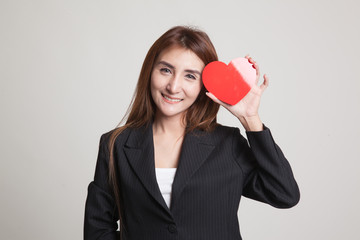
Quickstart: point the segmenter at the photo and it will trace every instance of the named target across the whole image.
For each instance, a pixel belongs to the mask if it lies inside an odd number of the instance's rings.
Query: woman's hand
[[[235,105],[230,105],[221,101],[215,97],[212,93],[207,93],[208,97],[210,97],[214,102],[218,103],[224,107],[240,120],[242,124],[247,131],[259,131],[263,130],[263,126],[258,114],[258,111],[261,97],[264,91],[267,87],[269,83],[268,77],[265,75],[263,76],[264,80],[262,84],[258,86],[260,75],[259,68],[256,62],[252,58],[247,55],[246,57],[256,70],[256,83],[251,89],[245,97]]]

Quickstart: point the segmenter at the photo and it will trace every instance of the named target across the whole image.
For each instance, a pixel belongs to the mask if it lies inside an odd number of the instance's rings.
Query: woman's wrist
[[[261,120],[260,119],[259,115],[254,115],[256,116],[246,117],[240,117],[239,119],[241,123],[247,132],[248,131],[262,131],[263,129],[263,124]]]

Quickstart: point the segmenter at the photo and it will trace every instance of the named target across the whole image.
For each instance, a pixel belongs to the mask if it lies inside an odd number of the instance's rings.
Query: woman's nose
[[[182,86],[182,81],[180,77],[181,76],[178,76],[174,75],[169,81],[167,86],[167,90],[171,93],[178,93],[180,90]]]

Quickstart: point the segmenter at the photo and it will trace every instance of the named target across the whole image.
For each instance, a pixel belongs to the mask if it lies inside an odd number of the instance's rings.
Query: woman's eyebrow
[[[188,69],[184,71],[186,72],[199,75],[200,77],[201,75],[201,73],[197,70],[192,70]]]
[[[174,66],[169,63],[165,61],[159,61],[158,64],[159,65],[161,64],[166,66],[172,69],[176,69]],[[201,72],[197,70],[187,69],[184,71],[190,73],[194,74],[198,74],[200,77],[201,73]]]
[[[171,65],[171,64],[164,61],[159,61],[158,64],[159,66],[161,64],[166,66],[172,69],[175,69],[175,67]]]

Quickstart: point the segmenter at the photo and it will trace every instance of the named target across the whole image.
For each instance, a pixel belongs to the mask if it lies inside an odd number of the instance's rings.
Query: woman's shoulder
[[[131,130],[130,128],[120,127],[118,127],[102,134],[100,139],[100,143],[101,145],[104,144],[108,145],[109,142],[112,141],[116,142],[117,144],[125,141],[127,138]]]
[[[230,132],[238,130],[237,131],[240,129],[238,127],[228,126],[220,124],[218,124],[215,129],[216,130],[223,132],[227,132],[230,131]]]
[[[125,143],[132,144],[136,143],[141,142],[146,138],[148,138],[152,133],[152,129],[150,124],[149,124],[138,127],[121,126],[105,133],[101,135],[101,142],[107,142],[105,143],[114,142],[115,146],[121,146],[125,144]]]
[[[199,130],[195,131],[194,135],[201,137],[212,139],[212,141],[216,144],[222,143],[222,142],[230,140],[235,136],[233,135],[239,134],[240,131],[239,128],[235,127],[227,126],[219,124],[217,124],[214,129],[213,129],[210,131]]]
[[[229,126],[218,124],[215,128],[213,132],[212,130],[212,134],[217,135],[233,135],[235,131],[236,132],[240,132],[240,129],[237,127]]]

